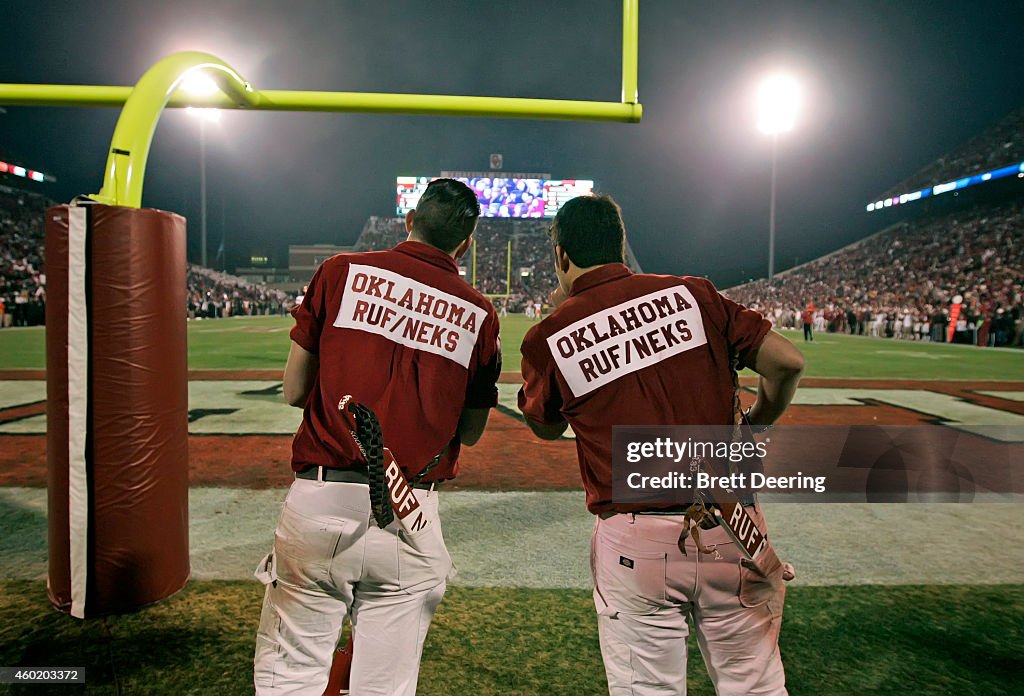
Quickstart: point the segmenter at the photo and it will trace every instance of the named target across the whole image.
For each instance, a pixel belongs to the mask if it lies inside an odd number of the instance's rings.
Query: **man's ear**
[[[405,217],[405,227],[407,234],[411,236],[413,229],[413,222],[415,214],[415,210],[409,210]]]
[[[473,234],[470,234],[455,250],[452,255],[454,259],[458,260],[467,252],[473,242]]]
[[[568,273],[571,262],[569,257],[559,245],[555,245],[555,250],[556,258],[559,268],[562,273]]]

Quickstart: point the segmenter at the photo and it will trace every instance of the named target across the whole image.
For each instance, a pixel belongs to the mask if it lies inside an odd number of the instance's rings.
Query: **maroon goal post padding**
[[[187,389],[186,327],[184,318],[186,225],[181,215],[155,210],[89,204],[48,208],[45,219],[47,386],[47,433],[49,553],[48,594],[53,605],[79,619],[130,611],[172,595],[186,584],[190,571],[188,545]]]

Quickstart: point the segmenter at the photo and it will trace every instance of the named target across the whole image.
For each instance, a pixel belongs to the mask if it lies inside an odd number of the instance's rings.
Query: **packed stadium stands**
[[[50,202],[40,195],[0,185],[0,283],[0,328],[43,324],[45,308],[45,279],[42,248],[43,230],[43,212]]]
[[[196,265],[189,264],[187,272],[187,309],[189,318],[218,318],[234,316],[256,316],[286,314],[294,305],[294,299],[291,294],[261,285],[253,284],[235,276]]]
[[[819,259],[777,275],[773,286],[763,279],[727,290],[727,295],[765,314],[781,328],[801,326],[801,311],[813,303],[815,329],[917,340],[945,341],[951,304],[957,295],[963,296],[963,311],[958,320],[954,342],[1001,346],[1021,346],[1021,329],[1024,316],[1024,203],[977,206],[940,216],[901,223]]]
[[[777,275],[773,285],[762,279],[727,290],[729,296],[762,312],[779,327],[799,328],[810,305],[815,330],[854,333],[911,340],[946,341],[954,298],[962,296],[962,309],[954,326],[953,342],[992,346],[1021,346],[1024,321],[1024,204],[1017,186],[987,184],[958,199],[944,199],[942,205],[911,203],[901,222],[835,252]],[[879,196],[883,199],[1024,161],[1024,109],[1018,109],[961,147],[945,155]]]
[[[0,185],[0,306],[0,327],[42,325],[45,319],[45,275],[43,262],[44,210],[53,203],[41,194]],[[294,298],[287,293],[252,284],[234,276],[191,265],[188,267],[186,309],[190,318],[212,318],[228,316],[278,314],[288,311],[294,305]]]

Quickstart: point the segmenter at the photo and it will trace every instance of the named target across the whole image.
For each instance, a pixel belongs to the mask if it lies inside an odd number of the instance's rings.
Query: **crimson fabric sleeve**
[[[185,316],[185,220],[164,211],[92,205],[51,207],[46,213],[48,430],[49,561],[48,590],[52,604],[80,618],[131,611],[169,596],[184,586],[189,576],[188,525],[187,361]]]
[[[720,306],[725,315],[724,334],[731,351],[738,356],[740,367],[751,367],[753,357],[771,329],[771,323],[758,312],[745,307],[720,294],[710,281],[705,280],[712,297]]]
[[[524,383],[518,395],[519,408],[528,419],[541,424],[559,424],[565,420],[561,413],[563,402],[555,374],[556,368],[538,325],[526,334],[521,348],[522,356],[521,369]]]
[[[498,390],[496,385],[502,371],[502,358],[499,331],[500,323],[496,313],[492,308],[484,325],[481,329],[481,334],[476,347],[478,357],[474,373],[470,375],[466,393],[465,408],[494,408],[498,402]]]
[[[324,264],[321,264],[314,273],[301,302],[291,311],[296,323],[290,332],[290,338],[309,353],[318,354],[320,337],[326,318],[326,290],[322,272]]]

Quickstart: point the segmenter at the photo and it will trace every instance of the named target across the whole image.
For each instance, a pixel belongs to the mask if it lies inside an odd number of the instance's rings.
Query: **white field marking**
[[[201,409],[210,410],[219,409],[232,410],[232,413],[206,415],[189,424],[189,434],[216,434],[293,435],[301,422],[302,410],[288,406],[281,395],[247,395],[240,392],[265,390],[281,382],[274,380],[249,380],[245,381],[194,381],[189,383],[189,410]],[[39,415],[7,423],[0,423],[0,434],[46,434],[46,415]],[[16,381],[0,382],[0,399],[5,398],[8,393],[14,394],[18,388],[9,386],[23,384]]]
[[[247,381],[190,381],[189,386],[189,409],[236,409],[230,414],[212,414],[201,417],[189,424],[189,434],[220,434],[287,435],[295,433],[302,419],[302,410],[287,405],[282,395],[247,395],[240,392],[265,390],[281,382],[272,380],[251,380]]]
[[[38,415],[9,422],[0,423],[0,434],[14,434],[18,435],[45,434],[47,430],[47,421],[45,413],[44,415]]]
[[[521,385],[518,384],[498,383],[498,400],[500,405],[510,410],[517,415],[521,415],[518,405],[518,395]],[[575,435],[570,425],[563,435],[564,438],[575,439]]]
[[[798,405],[856,406],[868,399],[922,413],[941,419],[945,426],[966,432],[972,432],[1003,441],[1018,442],[1024,435],[1024,416],[967,402],[956,396],[923,390],[852,388],[800,388],[797,392],[792,403]],[[1003,426],[998,431],[991,426]]]
[[[794,563],[798,575],[793,584],[805,586],[936,584],[1019,584],[1024,578],[1024,546],[1005,542],[1024,536],[1024,505],[995,503],[944,504],[803,504],[765,503],[771,537],[782,559]],[[521,587],[589,590],[589,543],[594,517],[585,510],[583,491],[539,492],[441,492],[441,522],[446,542],[460,572],[453,584],[474,587]],[[285,489],[264,490],[193,488],[190,492],[190,534],[193,577],[198,580],[231,579],[250,580],[256,563],[270,549]],[[0,536],[7,579],[44,580],[47,566],[46,489],[36,488],[0,488],[0,527],[10,532]],[[937,558],[956,558],[956,562],[936,563]]]
[[[952,359],[958,358],[960,356],[947,355],[943,355],[905,350],[889,350],[884,349],[872,351],[876,354],[895,355],[917,359],[935,360]]]
[[[5,409],[46,400],[46,380],[12,380],[10,381],[0,381],[0,409]]]
[[[974,393],[1019,402],[1024,402],[1024,391],[977,391]]]

